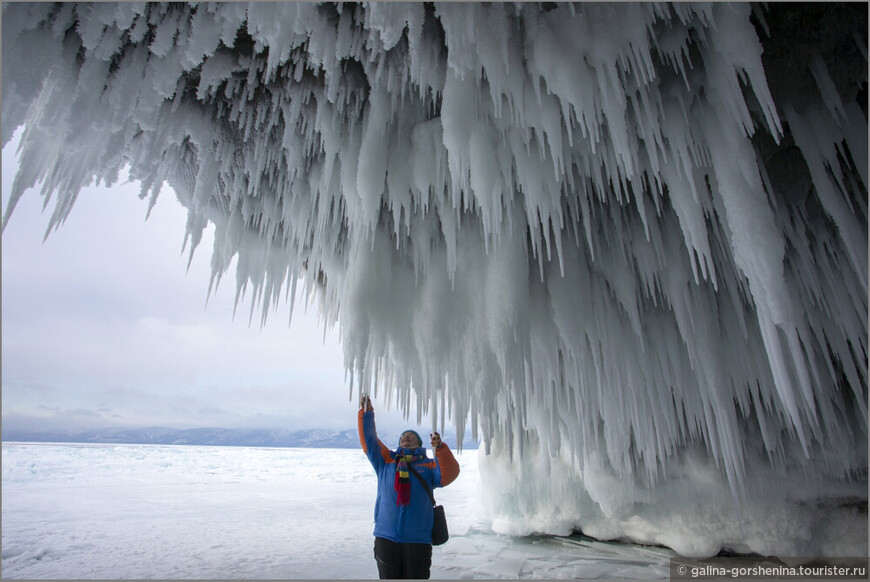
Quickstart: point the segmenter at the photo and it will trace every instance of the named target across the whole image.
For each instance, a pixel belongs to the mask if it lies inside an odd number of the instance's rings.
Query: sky
[[[138,199],[139,185],[122,178],[116,185],[84,188],[65,223],[43,241],[54,202],[43,212],[38,188],[24,193],[2,235],[2,418],[5,429],[60,429],[146,426],[305,429],[314,428],[351,429],[356,426],[357,400],[349,396],[337,328],[325,332],[313,305],[307,311],[300,297],[289,322],[289,303],[278,306],[261,329],[257,314],[249,326],[249,299],[243,299],[234,318],[235,261],[215,293],[207,296],[214,226],[210,225],[187,271],[188,251],[182,252],[187,212],[166,185],[146,222],[147,200]],[[16,166],[19,133],[2,151],[2,199],[5,212]],[[415,419],[405,422],[399,413],[381,409],[374,399],[379,429],[392,431],[415,426]]]

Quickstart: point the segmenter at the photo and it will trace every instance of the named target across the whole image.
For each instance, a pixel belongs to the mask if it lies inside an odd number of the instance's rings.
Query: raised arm
[[[439,466],[441,481],[440,486],[446,486],[453,482],[459,475],[460,469],[458,462],[449,447],[441,441],[439,433],[430,434],[432,441],[432,448],[434,452]]]
[[[360,441],[363,451],[365,452],[373,466],[378,470],[390,457],[390,450],[378,439],[376,429],[374,417],[373,407],[368,397],[361,398],[361,406],[358,412],[358,428]]]

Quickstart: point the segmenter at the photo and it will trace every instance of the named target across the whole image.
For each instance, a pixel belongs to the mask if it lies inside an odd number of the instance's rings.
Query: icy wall
[[[53,197],[52,229],[66,218],[80,188],[95,179],[112,183],[126,164],[153,203],[166,182],[189,210],[187,233],[192,254],[208,221],[217,225],[212,260],[215,285],[237,255],[236,286],[260,318],[302,284],[327,325],[339,325],[351,391],[370,393],[408,412],[412,402],[438,426],[449,416],[461,435],[468,417],[490,453],[480,459],[488,512],[498,532],[565,532],[579,528],[592,535],[667,544],[687,554],[704,555],[726,548],[763,552],[867,554],[867,6],[708,4],[255,4],[3,4],[2,143],[23,123],[21,163],[3,225],[24,189],[39,183],[47,205]]]

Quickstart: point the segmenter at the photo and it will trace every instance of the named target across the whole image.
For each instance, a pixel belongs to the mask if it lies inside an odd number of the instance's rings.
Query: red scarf
[[[394,485],[397,495],[397,506],[405,506],[409,503],[411,486],[410,481],[409,463],[413,463],[425,457],[425,455],[404,455],[398,454],[396,457],[398,463]]]

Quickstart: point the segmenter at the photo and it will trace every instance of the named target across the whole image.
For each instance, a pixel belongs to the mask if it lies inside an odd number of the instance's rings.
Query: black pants
[[[374,555],[377,563],[380,579],[428,579],[430,575],[432,544],[410,543],[398,543],[376,536],[374,544]]]

